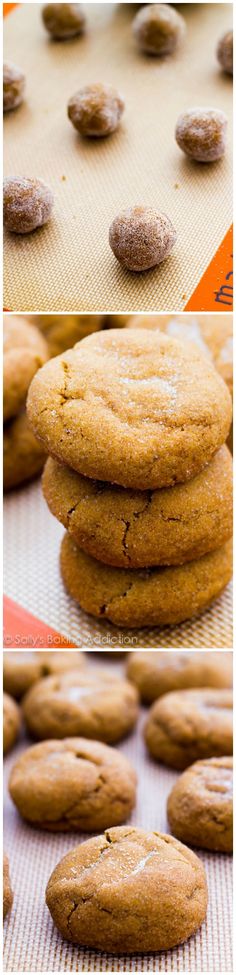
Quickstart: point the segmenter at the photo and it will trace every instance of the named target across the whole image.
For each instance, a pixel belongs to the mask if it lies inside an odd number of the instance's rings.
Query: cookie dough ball
[[[9,870],[9,862],[8,858],[5,853],[3,856],[3,918],[4,920],[11,909],[13,901],[13,894],[12,890],[11,885]]]
[[[117,215],[110,226],[109,235],[110,246],[115,256],[121,265],[134,272],[142,272],[158,265],[169,255],[177,239],[176,232],[168,216],[150,207],[136,206],[128,208]]]
[[[81,652],[39,651],[35,652],[31,651],[25,652],[5,652],[3,654],[3,682],[4,690],[15,698],[20,699],[32,685],[45,676],[63,672],[67,670],[73,670],[82,668],[85,664],[85,655]]]
[[[117,128],[124,110],[124,101],[120,93],[112,86],[99,83],[86,85],[78,91],[70,99],[68,103],[68,116],[76,130],[83,136],[88,137],[104,137],[114,132]]]
[[[35,826],[53,831],[76,831],[95,832],[105,828],[108,823],[112,826],[125,822],[134,806],[136,786],[136,773],[126,758],[115,749],[96,741],[89,741],[83,738],[69,738],[62,741],[52,740],[38,744],[26,750],[12,769],[9,782],[9,789],[11,797],[23,819]]]
[[[3,326],[3,416],[5,421],[17,415],[24,405],[30,383],[37,370],[48,360],[48,346],[36,327],[23,318],[19,318],[5,314]]]
[[[138,45],[141,51],[150,55],[157,56],[167,55],[173,53],[182,40],[185,34],[185,22],[182,16],[172,7],[166,4],[151,4],[147,6],[142,6],[136,15],[133,22],[133,32]]]
[[[46,338],[49,350],[50,356],[54,357],[68,349],[72,348],[76,343],[88,335],[100,330],[103,324],[102,316],[86,314],[84,315],[38,315],[33,317],[34,323]]]
[[[222,36],[218,44],[217,49],[217,57],[218,61],[224,72],[228,74],[233,75],[233,31],[229,30]]]
[[[18,737],[20,729],[20,712],[18,707],[14,700],[8,694],[4,693],[3,696],[3,752],[5,756],[13,747]]]
[[[127,671],[127,677],[137,688],[143,702],[150,703],[169,692],[196,687],[232,688],[232,653],[208,652],[160,652],[139,651],[128,654]]]
[[[183,690],[166,694],[152,705],[145,727],[145,740],[150,754],[157,760],[174,768],[181,770],[192,764],[195,760],[220,756],[231,755],[233,746],[232,733],[232,691],[228,690],[205,688],[206,689]]]
[[[17,177],[9,177],[4,179],[3,192],[3,219],[4,225],[8,231],[20,234],[26,234],[31,232],[42,226],[48,222],[51,216],[54,201],[51,189],[41,180],[33,178]]]
[[[35,437],[29,425],[25,410],[16,417],[4,424],[3,437],[3,484],[5,492],[12,490],[22,485],[27,483],[41,474],[43,468],[46,460],[46,454],[41,444]]]
[[[84,33],[86,22],[82,8],[80,4],[66,3],[50,3],[44,5],[42,11],[42,17],[44,25],[51,37],[57,40],[64,40]]]
[[[117,954],[145,953],[166,950],[183,942],[198,929],[205,917],[207,905],[207,890],[204,866],[195,854],[169,835],[153,832],[131,827],[117,827],[85,842],[68,853],[55,868],[49,880],[46,891],[46,902],[55,924],[64,938],[75,944],[84,945],[90,948]]]
[[[233,761],[231,757],[223,757],[198,761],[191,766],[179,777],[168,798],[167,810],[169,823],[172,831],[177,838],[188,844],[207,849],[231,854],[233,847]]]
[[[180,148],[187,156],[196,161],[206,163],[213,162],[221,158],[225,154],[226,141],[227,117],[222,111],[215,109],[196,108],[187,110],[179,116],[176,127],[175,136],[177,143]]]
[[[86,670],[80,674],[77,669],[61,675],[47,677],[35,684],[28,692],[23,701],[23,712],[27,727],[33,737],[40,739],[50,738],[57,738],[61,739],[67,736],[80,736],[106,742],[111,744],[116,742],[129,733],[136,723],[138,715],[138,694],[135,688],[128,682],[111,676],[109,672],[97,670],[94,673]]]
[[[24,98],[25,86],[25,76],[21,69],[15,65],[9,62],[4,62],[3,67],[3,111],[6,112],[16,109],[22,102]]]

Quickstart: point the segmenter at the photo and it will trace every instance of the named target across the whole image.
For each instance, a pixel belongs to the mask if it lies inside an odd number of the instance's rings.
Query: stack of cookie
[[[41,472],[45,459],[45,452],[34,436],[28,424],[25,408],[26,397],[30,383],[37,370],[48,358],[48,350],[47,343],[36,328],[23,319],[6,316],[4,320],[3,332],[4,344],[3,401],[4,432],[3,439],[4,455],[3,459],[4,477],[4,490],[9,490],[29,480]]]
[[[43,478],[44,493],[50,509],[67,530],[61,549],[61,566],[64,582],[69,592],[87,612],[118,625],[130,627],[175,624],[204,610],[226,585],[231,575],[231,458],[225,443],[231,420],[231,398],[225,383],[200,350],[160,333],[149,333],[144,330],[114,330],[90,335],[69,351],[46,364],[33,379],[28,396],[28,415],[35,435],[49,454]]]

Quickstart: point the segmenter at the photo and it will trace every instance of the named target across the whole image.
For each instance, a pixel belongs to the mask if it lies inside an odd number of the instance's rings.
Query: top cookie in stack
[[[231,533],[231,462],[227,448],[223,447],[231,422],[231,399],[224,382],[200,351],[160,333],[153,334],[140,330],[114,330],[92,335],[42,368],[32,382],[28,398],[28,415],[35,434],[52,457],[47,463],[44,475],[44,491],[51,510],[69,530],[62,544],[62,573],[68,589],[87,611],[125,626],[150,625],[177,622],[204,609],[228,582],[231,572],[229,540]]]

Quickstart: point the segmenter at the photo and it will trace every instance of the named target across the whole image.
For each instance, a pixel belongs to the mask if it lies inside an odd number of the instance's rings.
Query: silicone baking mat
[[[44,902],[44,894],[47,882],[56,863],[71,849],[88,836],[76,834],[48,834],[26,826],[19,818],[6,790],[5,807],[5,829],[4,848],[9,856],[14,899],[12,911],[5,923],[5,971],[44,972],[54,971],[137,972],[228,972],[232,971],[231,948],[232,941],[231,926],[232,893],[231,858],[196,850],[203,861],[206,869],[209,895],[207,920],[196,935],[183,945],[171,951],[154,955],[121,956],[117,957],[85,950],[80,950],[63,941],[57,932]],[[166,816],[166,803],[167,797],[177,777],[175,772],[153,762],[147,755],[142,736],[142,729],[146,712],[142,712],[138,727],[128,739],[119,745],[120,750],[127,756],[138,772],[138,790],[137,805],[129,821],[135,826],[169,832]],[[5,761],[5,780],[7,785],[10,769],[22,749],[20,744]],[[123,671],[123,664],[115,662],[115,653],[113,659],[105,662],[112,675]],[[100,660],[90,653],[90,666],[104,665],[104,656]],[[25,746],[31,742],[25,740]]]
[[[17,111],[8,113],[4,120],[4,159],[6,175],[38,176],[50,184],[55,195],[54,217],[48,226],[26,237],[6,234],[4,252],[4,306],[13,311],[131,311],[182,310],[195,293],[190,309],[213,309],[220,282],[225,285],[224,304],[215,304],[215,310],[229,310],[232,304],[231,271],[223,248],[210,285],[204,283],[204,296],[194,291],[229,229],[232,218],[231,187],[231,126],[232,80],[219,69],[215,54],[218,38],[231,26],[232,4],[180,4],[186,20],[187,34],[185,43],[174,56],[164,59],[149,58],[139,53],[132,37],[131,24],[137,4],[84,4],[89,23],[86,36],[62,43],[50,41],[40,19],[40,4],[19,4],[5,19],[4,57],[18,63],[25,71],[27,79],[26,101]],[[140,203],[155,207],[168,214],[177,230],[177,243],[169,259],[152,271],[137,275],[122,269],[113,256],[108,243],[108,228],[115,215],[122,209]],[[124,94],[126,109],[120,129],[111,137],[103,140],[82,140],[67,119],[67,100],[81,85],[98,80],[116,85]],[[187,160],[175,144],[174,131],[177,117],[186,107],[199,106],[222,108],[229,118],[228,145],[225,158],[213,165],[198,165]]]
[[[120,629],[106,622],[102,622],[84,613],[65,591],[60,574],[59,565],[60,542],[64,532],[63,528],[49,512],[42,495],[40,481],[7,495],[4,501],[4,570],[5,574],[4,589],[6,595],[57,631],[78,647],[115,647],[179,647],[232,648],[232,605],[231,584],[202,616],[173,627],[135,630]],[[28,629],[29,642],[25,644],[27,625],[21,637],[21,626],[17,630],[17,643],[12,642],[12,628],[5,630],[4,643],[5,647],[34,645],[35,629],[33,634],[29,624]],[[50,646],[51,633],[47,644],[45,637],[45,626],[41,635],[39,623],[39,639],[38,646]]]

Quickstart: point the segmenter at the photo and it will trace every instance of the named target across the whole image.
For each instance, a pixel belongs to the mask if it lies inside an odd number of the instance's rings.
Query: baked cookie
[[[231,853],[233,848],[233,758],[227,757],[213,758],[196,762],[191,766],[179,777],[168,798],[167,811],[171,830],[177,838],[188,844],[220,852]]]
[[[50,356],[53,357],[72,347],[79,341],[88,335],[99,330],[102,326],[103,319],[101,315],[43,315],[31,316],[31,319],[40,330],[46,338],[49,349]]]
[[[33,377],[38,369],[48,359],[48,351],[47,344],[38,329],[22,318],[16,318],[10,315],[4,316],[3,337],[3,413],[4,421],[16,416],[21,409],[25,402],[29,386]]]
[[[46,891],[46,902],[55,924],[65,939],[79,945],[102,951],[123,954],[154,952],[171,948],[185,941],[197,930],[204,920],[207,906],[207,889],[204,867],[196,854],[168,835],[132,827],[120,827],[106,830],[104,834],[90,839],[70,851],[55,868],[49,880]]]
[[[85,658],[83,652],[37,651],[20,652],[6,651],[3,654],[3,682],[4,690],[15,698],[20,699],[32,685],[45,676],[70,670],[83,667],[85,662]]]
[[[143,703],[151,703],[161,696],[170,692],[195,687],[230,688],[232,684],[232,652],[190,652],[149,651],[145,650],[127,654],[127,677],[137,688]]]
[[[183,690],[170,693],[163,696],[152,705],[145,727],[145,740],[150,754],[157,760],[177,769],[181,770],[192,764],[194,760],[228,755],[232,755],[232,691],[226,689],[198,688],[200,689]]]
[[[213,367],[199,351],[159,333],[153,334],[139,330],[117,329],[93,334],[64,354],[48,362],[33,379],[28,396],[28,416],[34,432],[48,452],[85,476],[143,490],[159,488],[190,479],[202,469],[225,440],[230,426],[232,408],[230,395],[224,383]]]
[[[89,741],[83,738],[67,738],[62,741],[52,740],[37,744],[26,750],[12,769],[9,782],[10,795],[23,819],[40,828],[55,831],[68,831],[81,830],[86,832],[103,830],[109,824],[114,826],[126,821],[135,803],[136,781],[136,773],[126,758],[115,749],[96,741]]]
[[[64,526],[82,550],[107,565],[129,568],[163,565],[178,565],[197,558],[221,546],[232,534],[232,459],[227,447],[222,446],[208,465],[192,480],[171,488],[163,488],[155,491],[138,492],[86,478],[52,458],[48,459],[44,469],[42,482],[44,495],[51,511]]]
[[[178,623],[204,611],[226,586],[232,576],[232,541],[228,541],[219,549],[191,562],[186,563],[181,566],[152,568],[140,570],[122,569],[106,566],[92,558],[80,549],[67,533],[62,540],[61,551],[61,570],[64,583],[68,592],[80,605],[83,610],[104,620],[109,619],[113,624],[125,627],[159,626]]]
[[[4,920],[11,909],[13,901],[13,894],[11,886],[9,870],[9,862],[8,858],[5,853],[3,856],[3,918]]]
[[[87,738],[112,743],[116,742],[129,733],[135,724],[138,716],[138,694],[133,685],[126,681],[117,678],[102,670],[77,672],[78,670],[64,673],[60,675],[47,677],[35,684],[28,692],[23,701],[23,712],[27,727],[33,737],[41,739],[48,738],[60,738],[75,736],[83,736]]]
[[[9,694],[3,693],[3,752],[5,756],[13,747],[18,737],[20,729],[20,712],[15,700],[13,700]]]
[[[29,425],[26,413],[23,410],[18,416],[4,424],[3,437],[3,481],[4,491],[8,491],[28,482],[39,475],[43,468],[46,458],[46,454],[41,444],[35,437]]]

